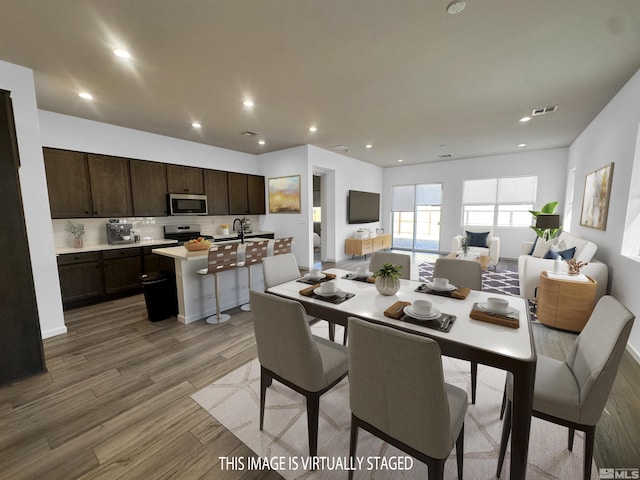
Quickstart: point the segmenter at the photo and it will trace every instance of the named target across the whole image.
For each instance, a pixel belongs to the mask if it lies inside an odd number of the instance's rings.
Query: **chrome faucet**
[[[239,236],[242,245],[244,242],[244,223],[242,219],[238,218],[237,218],[233,220],[233,225],[232,227],[234,232],[237,231],[236,228],[236,222],[240,222]]]

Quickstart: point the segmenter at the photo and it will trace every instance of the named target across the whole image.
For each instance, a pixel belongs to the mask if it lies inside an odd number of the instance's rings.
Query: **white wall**
[[[592,241],[598,245],[597,257],[609,266],[609,289],[612,295],[622,302],[636,315],[640,315],[640,296],[638,296],[638,287],[640,279],[640,263],[621,255],[621,249],[637,134],[640,121],[640,71],[638,71],[573,143],[569,150],[568,168],[576,166],[576,179],[574,199],[574,213],[571,229],[572,233]],[[614,162],[614,168],[607,226],[605,231],[579,226],[585,175],[611,162]],[[637,319],[628,342],[636,353],[640,352],[640,327]]]
[[[538,175],[537,201],[535,207],[538,208],[551,201],[564,202],[564,197],[568,150],[565,148],[553,149],[431,163],[425,164],[386,168],[384,172],[383,217],[385,231],[391,232],[391,189],[393,185],[400,185],[430,183],[443,183],[443,201],[441,219],[440,252],[449,252],[452,237],[460,234],[462,229],[462,192],[464,180],[515,176]],[[494,235],[500,237],[500,256],[506,258],[518,258],[521,242],[533,240],[536,234],[529,228],[495,228]],[[563,212],[563,206],[559,205],[558,211]]]
[[[42,337],[45,338],[66,332],[62,307],[57,267],[54,250],[54,242],[49,211],[49,205],[41,143],[32,70],[0,61],[0,87],[11,92],[21,166],[19,172],[26,226],[29,243],[34,283]]]
[[[42,140],[42,146],[139,159],[244,173],[257,174],[256,156],[222,148],[164,136],[41,110],[39,112]]]
[[[349,189],[382,192],[382,168],[333,152],[307,145],[258,156],[259,173],[268,178],[295,175],[301,175],[301,214],[266,214],[263,225],[264,230],[274,230],[278,236],[294,236],[295,240],[293,251],[300,266],[306,268],[313,264],[312,233],[313,172],[325,173],[325,210],[322,214],[327,216],[327,224],[323,236],[327,236],[325,258],[329,261],[339,261],[347,258],[344,252],[345,239],[349,237],[361,226],[374,230],[381,224],[347,225],[347,195]]]

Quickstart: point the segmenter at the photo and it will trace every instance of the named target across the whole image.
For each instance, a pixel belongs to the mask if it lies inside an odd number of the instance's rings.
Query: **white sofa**
[[[608,270],[607,265],[594,258],[597,247],[594,243],[583,239],[567,232],[562,232],[558,238],[558,242],[564,242],[565,248],[577,247],[573,258],[577,261],[589,262],[586,266],[582,268],[581,272],[597,281],[596,301],[606,294],[608,281]],[[535,296],[535,290],[539,283],[539,278],[542,271],[553,271],[554,260],[534,257],[528,254],[532,247],[534,242],[523,242],[521,246],[521,254],[518,259],[518,265],[520,296],[533,300]],[[563,269],[566,273],[566,262]]]
[[[499,261],[500,241],[499,237],[494,237],[492,227],[465,226],[463,229],[464,235],[455,236],[452,241],[451,248],[451,252],[459,252],[462,247],[462,240],[467,231],[476,233],[489,232],[487,239],[487,243],[485,247],[469,247],[469,253],[490,257],[489,265],[495,267]]]

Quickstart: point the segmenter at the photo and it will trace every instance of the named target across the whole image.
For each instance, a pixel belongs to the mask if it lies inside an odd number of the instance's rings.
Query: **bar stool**
[[[228,314],[222,314],[221,311],[219,296],[219,290],[218,273],[237,268],[237,256],[238,244],[218,245],[214,245],[209,249],[208,256],[208,267],[197,271],[198,275],[213,275],[215,287],[216,315],[207,318],[205,323],[212,324],[219,324],[229,320],[232,317]]]
[[[276,239],[274,242],[274,250],[273,254],[276,255],[291,253],[292,245],[293,241],[293,237],[283,237],[285,238]]]
[[[263,241],[249,242],[245,244],[245,259],[244,263],[237,266],[242,267],[246,267],[248,272],[248,289],[251,290],[251,266],[258,263],[261,263],[263,257],[267,256],[267,251],[268,239]],[[241,306],[241,310],[246,311],[251,311],[250,302]]]

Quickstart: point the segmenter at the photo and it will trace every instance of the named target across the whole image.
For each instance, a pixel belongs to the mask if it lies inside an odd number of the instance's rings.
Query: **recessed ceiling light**
[[[523,117],[518,121],[525,123],[523,122],[527,122],[531,120],[531,117],[527,116]]]
[[[518,144],[518,147],[523,148],[521,147],[526,147],[526,144],[525,143],[522,143]]]
[[[260,145],[265,145],[266,142],[263,140],[259,140],[258,143]]]
[[[88,100],[92,100],[93,98],[93,97],[90,93],[86,92],[81,92],[77,94],[82,98]]]
[[[367,144],[366,143],[365,148],[370,149],[372,148],[372,144]]]
[[[405,160],[402,159],[398,159],[398,162],[401,163]]]
[[[254,106],[254,102],[250,100],[246,100],[242,102],[245,107],[249,107],[249,108]]]
[[[202,127],[201,123],[197,122],[193,122],[192,125],[193,128],[200,129]]]
[[[129,52],[123,49],[116,49],[112,51],[115,55],[121,58],[125,58],[126,59],[131,58],[131,56]]]
[[[452,15],[459,13],[465,8],[466,4],[467,3],[463,0],[455,0],[453,1],[447,5],[446,9],[447,13],[451,14]]]
[[[309,132],[315,132],[317,131],[317,127],[316,126],[312,126],[310,127],[309,128]]]

